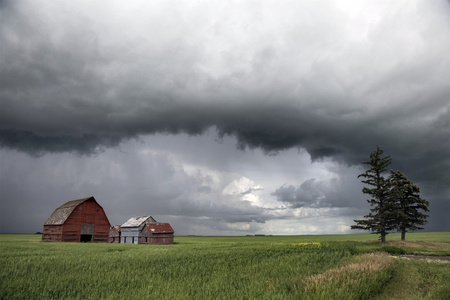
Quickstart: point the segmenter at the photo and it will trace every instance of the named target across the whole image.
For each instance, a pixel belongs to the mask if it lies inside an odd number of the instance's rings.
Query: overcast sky
[[[393,159],[392,169],[399,170],[421,188],[421,196],[430,202],[429,231],[450,231],[450,2],[442,0],[361,1],[357,0],[263,1],[88,1],[0,0],[0,232],[41,232],[43,224],[55,208],[70,200],[93,196],[106,212],[111,224],[122,224],[133,216],[151,215],[160,222],[170,222],[177,235],[313,234],[355,233],[349,227],[370,210],[357,175],[365,171],[361,164],[378,145]]]

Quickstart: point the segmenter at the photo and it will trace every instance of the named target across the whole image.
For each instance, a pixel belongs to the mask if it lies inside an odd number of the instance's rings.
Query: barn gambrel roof
[[[142,225],[147,222],[154,223],[157,221],[152,217],[150,216],[141,216],[137,217],[133,217],[131,218],[120,227],[138,227],[142,226]]]
[[[67,202],[56,209],[55,210],[49,218],[45,221],[44,225],[60,225],[64,224],[67,219],[76,207],[86,201],[91,199],[95,201],[96,202],[95,198],[93,196],[85,198],[69,201]]]

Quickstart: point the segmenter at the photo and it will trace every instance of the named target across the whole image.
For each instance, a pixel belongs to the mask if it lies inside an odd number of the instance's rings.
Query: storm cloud
[[[301,177],[278,182],[269,189],[252,178],[253,185],[248,185],[248,176],[220,165],[221,155],[192,146],[201,158],[169,148],[161,149],[162,153],[175,152],[186,160],[175,165],[181,166],[195,161],[204,168],[214,169],[226,177],[215,186],[179,169],[174,173],[186,179],[169,187],[160,196],[128,179],[136,197],[154,197],[161,200],[161,213],[181,217],[204,217],[228,224],[240,222],[251,224],[254,231],[264,220],[289,218],[288,208],[337,209],[341,214],[345,208],[362,207],[354,204],[360,200],[345,191],[349,186],[352,192],[356,185],[344,176],[352,167],[352,176],[357,173],[358,166],[378,144],[394,160],[394,169],[399,169],[420,186],[437,210],[448,209],[450,178],[450,67],[450,6],[448,1],[343,1],[245,1],[195,1],[187,3],[176,1],[97,1],[57,1],[19,1],[0,1],[0,144],[2,156],[10,158],[24,152],[35,160],[75,155],[82,161],[102,157],[117,161],[112,152],[130,148],[139,157],[138,147],[152,140],[151,136],[163,136],[168,142],[180,136],[198,138],[201,145],[207,139],[220,143],[232,141],[238,150],[226,158],[229,163],[243,152],[260,151],[270,159],[294,148],[301,155],[307,154],[315,166],[340,169],[331,178]],[[236,180],[239,188],[248,187],[239,193],[225,195],[226,187]],[[13,197],[13,191],[3,182],[2,203]],[[123,161],[123,174],[134,174],[133,168]],[[161,170],[173,168],[175,162],[171,161]],[[155,186],[160,187],[161,178],[155,177]],[[259,161],[252,167],[264,165],[258,153]],[[174,142],[175,148],[183,147],[182,143]],[[9,164],[10,172],[19,172]],[[436,215],[439,224],[445,219]],[[283,173],[286,163],[277,172]]]

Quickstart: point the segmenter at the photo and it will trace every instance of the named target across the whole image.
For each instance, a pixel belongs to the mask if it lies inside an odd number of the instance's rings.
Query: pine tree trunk
[[[404,229],[402,229],[401,238],[402,241],[405,241],[406,230]]]
[[[385,234],[382,233],[381,236],[381,244],[384,245],[385,245],[386,241],[386,237]]]

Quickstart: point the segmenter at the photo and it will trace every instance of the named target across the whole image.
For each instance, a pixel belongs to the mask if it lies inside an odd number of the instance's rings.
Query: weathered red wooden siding
[[[139,243],[144,244],[174,244],[174,233],[172,227],[167,223],[147,223],[144,227],[142,231]],[[158,232],[159,230],[164,232]]]
[[[139,244],[150,244],[149,240],[151,237],[151,233],[148,227],[149,226],[144,226],[141,232],[140,238],[139,240]]]
[[[103,209],[93,200],[87,200],[76,207],[63,225],[63,241],[72,242],[79,242],[80,238],[82,225],[94,225],[93,238],[93,242],[108,242],[110,224]]]
[[[44,226],[42,238],[43,241],[61,241],[62,239],[62,225],[47,225],[45,226]]]
[[[121,229],[120,225],[115,225],[111,227],[109,233],[109,243],[120,243],[121,235]]]
[[[173,244],[174,242],[174,238],[173,234],[169,233],[157,234],[159,233],[153,233],[153,236],[151,244]]]

